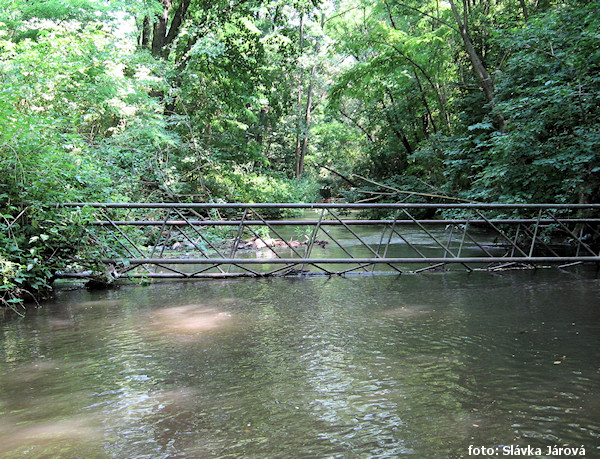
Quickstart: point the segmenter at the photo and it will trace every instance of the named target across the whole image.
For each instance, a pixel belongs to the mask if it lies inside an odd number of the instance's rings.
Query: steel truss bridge
[[[81,260],[73,265],[72,271],[58,274],[63,278],[86,278],[103,269],[115,278],[213,278],[300,275],[345,275],[350,273],[415,272],[456,269],[471,271],[548,267],[566,268],[588,263],[600,263],[600,204],[578,205],[543,204],[491,204],[469,203],[443,204],[421,203],[370,204],[320,203],[69,203],[62,206],[90,214],[86,228],[87,240],[101,255],[93,260]],[[93,265],[97,271],[85,270]]]

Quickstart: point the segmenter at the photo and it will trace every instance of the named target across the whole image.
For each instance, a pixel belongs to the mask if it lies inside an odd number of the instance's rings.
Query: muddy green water
[[[585,446],[587,457],[600,457],[600,283],[594,270],[563,274],[556,269],[495,274],[450,272],[416,275],[339,278],[303,278],[185,282],[123,287],[109,292],[65,291],[39,309],[30,310],[25,319],[5,318],[0,324],[0,457],[178,458],[183,457],[266,458],[309,457],[467,457],[469,445]]]

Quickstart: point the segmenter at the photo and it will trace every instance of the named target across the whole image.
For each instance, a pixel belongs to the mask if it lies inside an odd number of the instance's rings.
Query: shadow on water
[[[55,302],[30,312],[26,318],[0,322],[0,453],[1,457],[390,457],[466,457],[469,445],[585,445],[588,451],[595,451],[600,437],[600,311],[598,307],[600,283],[593,272],[564,274],[554,271],[491,274],[433,273],[422,275],[339,278],[301,278],[169,283],[99,292],[60,292]]]

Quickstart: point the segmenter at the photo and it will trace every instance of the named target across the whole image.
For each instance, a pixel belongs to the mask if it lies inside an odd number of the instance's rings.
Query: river
[[[548,448],[553,445],[584,446],[589,457],[600,456],[600,281],[594,268],[575,271],[546,270],[493,273],[440,272],[417,275],[215,280],[158,283],[147,286],[129,285],[106,291],[59,291],[55,299],[27,312],[26,318],[6,317],[0,323],[0,456],[8,458],[32,457],[151,458],[210,457],[234,458],[309,457],[468,457],[469,445],[497,448],[514,445]]]

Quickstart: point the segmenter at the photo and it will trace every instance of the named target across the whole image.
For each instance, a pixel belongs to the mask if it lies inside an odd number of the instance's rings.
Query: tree
[[[86,10],[93,4],[77,2],[82,8],[70,8],[66,2],[30,2],[23,8],[7,2],[1,5],[5,16],[13,19],[0,25],[0,73],[2,77],[2,95],[0,102],[0,268],[3,285],[0,289],[0,304],[15,305],[26,295],[35,296],[48,290],[55,272],[64,268],[78,251],[85,250],[87,240],[78,221],[83,215],[55,206],[60,202],[117,199],[121,193],[139,190],[137,182],[146,171],[124,164],[137,145],[131,134],[126,144],[118,145],[122,132],[141,122],[153,120],[158,105],[147,93],[146,71],[146,62],[132,58],[130,51],[113,32],[114,12]],[[153,152],[149,151],[137,160],[147,166]],[[146,122],[143,133],[147,138],[155,135]],[[126,185],[120,180],[125,177],[129,180]]]
[[[598,49],[600,41],[594,32],[600,24],[596,9],[598,5],[583,4],[575,6],[559,6],[541,14],[533,15],[524,28],[516,28],[497,37],[498,44],[511,53],[498,80],[496,95],[498,108],[508,115],[507,134],[494,137],[490,143],[489,160],[476,184],[483,189],[492,189],[501,200],[515,199],[527,201],[593,202],[600,198],[600,170],[599,99],[600,81],[597,70],[600,64]]]
[[[407,166],[407,158],[412,155],[420,143],[439,131],[450,132],[451,121],[448,109],[448,85],[452,77],[451,68],[446,63],[450,56],[448,43],[451,38],[447,25],[435,23],[432,31],[431,17],[412,10],[405,14],[406,9],[386,1],[367,5],[359,2],[349,4],[347,10],[356,18],[356,9],[362,8],[363,16],[348,29],[348,19],[341,14],[336,24],[340,47],[354,63],[341,76],[333,87],[331,103],[339,111],[344,121],[353,125],[366,135],[370,152],[370,173],[376,176],[402,174]],[[349,113],[345,105],[353,106],[354,113]]]
[[[467,53],[472,63],[475,72],[479,80],[480,84],[487,99],[490,104],[494,105],[494,84],[490,75],[474,47],[467,29],[467,25],[466,20],[467,16],[465,13],[465,22],[463,22],[453,0],[448,0],[449,5],[451,6],[452,12],[458,27],[458,30],[462,39]],[[504,131],[505,127],[505,121],[503,115],[497,112],[498,128],[500,131]]]
[[[313,36],[311,37],[313,42],[311,50],[307,53],[305,50],[305,43],[307,39],[305,36],[305,11],[300,11],[299,40],[299,54],[310,57],[309,70],[302,67],[302,63],[300,63],[298,75],[297,100],[298,124],[294,154],[295,160],[295,174],[296,178],[300,178],[304,172],[304,166],[309,142],[313,111],[316,105],[314,98],[317,82],[317,69],[319,68],[322,57],[320,53],[323,41],[323,27],[325,23],[325,13],[322,11],[314,13],[315,17],[320,18],[315,21],[311,21]],[[306,95],[303,107],[303,91]],[[311,16],[310,11],[307,16]],[[304,76],[308,73],[308,77]]]

